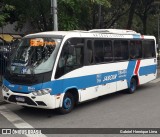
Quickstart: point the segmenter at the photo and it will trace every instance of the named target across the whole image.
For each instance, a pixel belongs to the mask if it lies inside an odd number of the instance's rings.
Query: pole
[[[54,23],[53,29],[54,31],[58,31],[58,25],[57,12],[57,0],[53,0],[52,3],[53,1],[52,5],[53,3],[53,25]]]

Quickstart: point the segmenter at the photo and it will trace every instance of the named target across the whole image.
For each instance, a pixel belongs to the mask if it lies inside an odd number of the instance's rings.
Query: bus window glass
[[[114,59],[117,60],[128,60],[128,41],[123,41],[117,40],[115,41],[114,42]]]
[[[112,47],[112,43],[111,41],[101,40],[95,40],[94,45],[95,60],[96,63],[100,63],[112,61],[113,60]]]
[[[92,64],[93,62],[93,51],[92,42],[93,41],[89,40],[87,42],[87,52],[86,57],[87,55],[86,59],[87,58],[86,60],[87,64]]]
[[[106,62],[113,61],[113,52],[112,45],[112,41],[104,41],[104,61]]]
[[[95,55],[95,62],[98,63],[104,62],[103,51],[103,41],[101,40],[96,40],[94,43],[94,49],[95,53],[94,51]]]
[[[142,58],[142,42],[140,41],[130,41],[130,48],[129,46],[130,50],[130,59],[135,59]]]
[[[154,41],[150,41],[146,40],[147,41],[143,41],[143,54],[144,58],[148,58],[155,57],[156,56],[155,49],[155,45]]]

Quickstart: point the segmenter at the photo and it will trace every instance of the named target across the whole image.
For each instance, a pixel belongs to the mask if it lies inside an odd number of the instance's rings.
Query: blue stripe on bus
[[[156,73],[157,67],[157,65],[153,65],[149,66],[145,66],[140,68],[139,71],[139,75],[141,76],[149,74]]]
[[[64,92],[68,89],[66,88],[73,88],[82,89],[90,87],[104,84],[114,82],[125,79],[129,82],[132,76],[133,76],[134,70],[136,63],[136,61],[130,61],[128,65],[128,66],[127,70],[123,70],[106,73],[98,74],[91,75],[78,77],[70,78],[59,80],[51,81],[44,83],[31,86],[15,85],[14,85],[10,83],[6,80],[4,78],[3,84],[9,88],[10,90],[24,93],[28,93],[42,89],[48,88],[52,88],[52,95],[59,94]],[[156,65],[150,65],[152,66],[141,67],[139,71],[139,76],[153,73],[157,72],[156,71]],[[128,85],[129,87],[129,84]]]
[[[29,93],[30,93],[30,91],[34,91],[35,90],[36,91],[42,89],[42,85],[44,84],[37,84],[33,86],[27,86],[21,85],[15,84],[17,85],[13,84],[12,84],[8,81],[4,79],[3,82],[4,85],[14,92],[15,91],[16,92]],[[32,90],[29,91],[30,88]]]
[[[141,35],[134,34],[133,37],[133,39],[141,39]]]
[[[127,69],[127,76],[128,86],[130,86],[130,80],[134,73],[134,70],[136,65],[136,61],[134,59],[133,61],[129,61],[129,63]]]

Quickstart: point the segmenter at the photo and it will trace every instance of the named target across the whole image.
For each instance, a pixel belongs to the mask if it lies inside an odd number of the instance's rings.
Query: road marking
[[[156,83],[160,82],[160,78],[158,78],[154,80],[149,83]]]
[[[0,114],[1,114],[12,123],[15,127],[19,129],[23,128],[26,129],[24,128],[29,128],[34,129],[34,127],[33,127],[29,124],[26,122],[16,114],[11,111],[4,106],[0,106]],[[42,134],[36,134],[38,135],[34,134],[36,135],[32,134],[24,134],[28,137],[48,137],[46,135]]]

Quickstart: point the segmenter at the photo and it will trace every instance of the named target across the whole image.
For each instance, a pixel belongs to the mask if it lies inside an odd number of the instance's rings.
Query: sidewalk
[[[1,90],[2,88],[0,84],[0,105],[7,103],[5,102],[4,101],[2,95],[2,91]],[[160,66],[158,66],[158,72],[157,77],[160,77]]]

